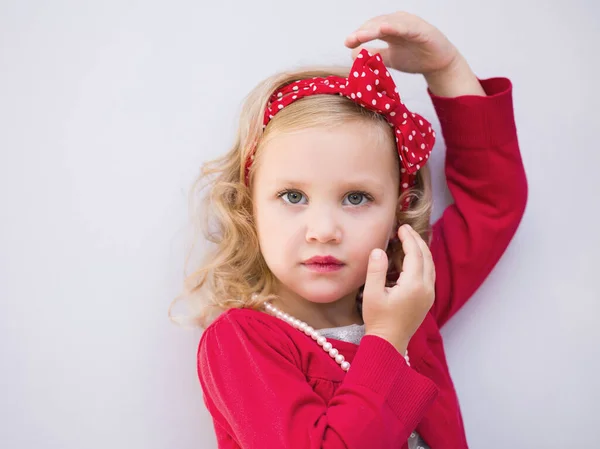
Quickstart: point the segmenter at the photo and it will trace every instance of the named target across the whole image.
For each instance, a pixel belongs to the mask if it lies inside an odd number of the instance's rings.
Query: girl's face
[[[397,226],[395,218],[398,201],[398,164],[393,137],[367,123],[354,122],[331,128],[314,128],[276,135],[265,143],[258,158],[253,184],[253,205],[261,251],[268,266],[279,282],[277,293],[283,297],[291,295],[316,303],[330,303],[345,297],[355,297],[357,290],[365,281],[369,252],[376,247],[385,249]],[[339,261],[332,264],[323,259],[311,264],[309,258],[329,256]]]

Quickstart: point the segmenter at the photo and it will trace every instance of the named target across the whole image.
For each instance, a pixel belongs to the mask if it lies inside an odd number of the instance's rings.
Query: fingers
[[[384,23],[390,18],[390,14],[386,14],[372,18],[365,22],[363,24],[347,37],[346,41],[353,38],[356,39],[358,35],[362,36],[363,38],[367,36],[376,36],[379,32],[379,26]],[[377,37],[371,37],[367,40],[375,39]],[[360,42],[366,42],[364,39]]]
[[[378,53],[381,55],[384,65],[388,66],[389,56],[389,49],[387,48],[364,47],[363,47],[362,46],[352,50],[352,59],[354,60],[363,48],[367,50],[371,55]]]
[[[405,255],[403,263],[401,277],[406,277],[422,281],[428,284],[435,285],[435,266],[431,252],[428,246],[418,233],[411,226],[405,225],[399,228],[398,235],[402,242],[402,245]]]
[[[410,19],[411,15],[403,12],[395,12],[397,13],[383,15],[372,18],[364,23],[347,37],[344,44],[349,48],[355,48],[361,44],[367,42],[377,39],[383,39],[387,36],[401,37],[409,32]]]
[[[406,277],[417,280],[422,280],[423,278],[424,256],[415,236],[415,234],[411,227],[407,225],[404,225],[399,228],[398,235],[401,241],[403,250],[405,255],[402,265],[402,270],[401,277]]]
[[[369,301],[374,301],[378,299],[385,290],[386,277],[388,268],[388,261],[386,253],[381,249],[377,248],[372,250],[368,263],[366,279],[364,286],[363,295],[364,300]]]
[[[423,258],[423,280],[428,283],[435,284],[435,267],[431,252],[428,246],[418,233],[411,227],[409,229],[413,235],[421,251]]]

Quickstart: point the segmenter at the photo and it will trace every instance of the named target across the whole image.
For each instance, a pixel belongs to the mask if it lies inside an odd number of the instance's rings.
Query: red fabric
[[[206,405],[213,418],[219,448],[272,449],[299,448],[406,449],[408,436],[415,429],[433,449],[466,449],[467,445],[459,405],[447,365],[439,329],[463,305],[489,274],[511,240],[523,215],[527,196],[527,185],[518,145],[513,115],[511,82],[506,79],[499,78],[480,81],[489,97],[466,96],[455,98],[440,98],[429,92],[440,120],[447,148],[446,175],[449,188],[455,201],[434,225],[431,247],[437,271],[435,304],[409,343],[410,367],[392,345],[379,337],[365,336],[359,345],[328,339],[353,366],[347,374],[310,338],[277,318],[261,312],[245,309],[234,309],[223,314],[207,328],[201,339],[198,352],[198,372]]]

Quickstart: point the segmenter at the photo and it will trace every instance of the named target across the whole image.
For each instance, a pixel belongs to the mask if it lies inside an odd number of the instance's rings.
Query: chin
[[[304,284],[303,288],[293,289],[296,293],[308,301],[315,303],[323,304],[332,303],[340,299],[358,289],[348,289],[347,285],[343,287],[331,285],[332,286],[315,286],[312,288],[307,288]]]

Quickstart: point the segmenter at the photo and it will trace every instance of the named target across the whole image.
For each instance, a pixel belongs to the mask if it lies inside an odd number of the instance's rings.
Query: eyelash
[[[362,191],[352,191],[347,193],[344,198],[347,198],[349,195],[356,194],[362,195],[367,201],[367,202],[361,204],[351,205],[356,207],[363,206],[373,201],[375,199],[371,195],[366,192]],[[301,194],[303,197],[307,197],[301,191],[292,189],[285,189],[277,193],[277,197],[281,199],[285,195],[292,192]],[[291,203],[284,200],[285,205],[294,205],[300,203]]]

